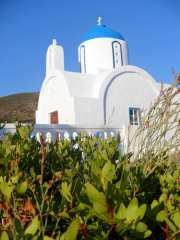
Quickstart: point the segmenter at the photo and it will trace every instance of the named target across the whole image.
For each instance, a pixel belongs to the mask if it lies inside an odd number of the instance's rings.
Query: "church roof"
[[[85,41],[96,38],[113,38],[123,40],[125,40],[123,36],[119,33],[111,29],[105,25],[98,25],[94,27],[82,37],[82,40]]]

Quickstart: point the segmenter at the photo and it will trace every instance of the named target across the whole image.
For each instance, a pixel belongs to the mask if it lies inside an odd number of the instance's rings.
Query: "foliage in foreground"
[[[72,240],[79,239],[139,239],[143,238],[152,239],[178,239],[178,234],[180,230],[180,171],[176,170],[173,166],[167,167],[165,163],[148,176],[142,164],[131,164],[128,160],[129,156],[122,156],[119,150],[119,142],[116,138],[111,138],[104,140],[94,137],[85,137],[70,141],[66,140],[48,144],[41,139],[41,143],[36,142],[36,140],[28,138],[29,132],[28,128],[20,127],[14,136],[6,135],[0,143],[0,227],[1,236],[0,239],[50,239]]]
[[[130,153],[125,155],[120,152],[120,144],[119,140],[111,137],[106,140],[94,137],[81,136],[73,141],[64,140],[53,143],[45,143],[43,138],[38,143],[34,138],[30,140],[31,127],[18,127],[15,135],[6,134],[0,142],[0,240],[17,239],[49,240],[104,239],[114,240],[123,239],[164,239],[168,240],[180,239],[180,172],[176,164],[180,159],[178,152],[171,152],[178,149],[178,143],[180,126],[177,105],[170,110],[169,105],[174,106],[168,99],[173,99],[174,89],[162,93],[158,107],[150,109],[150,113],[145,118],[145,122],[138,133],[138,137],[142,137],[140,149],[135,155]],[[165,136],[171,126],[169,122],[173,124],[173,134],[167,142]],[[154,109],[163,110],[161,119],[156,118],[152,113],[158,114]],[[166,102],[162,104],[162,100],[167,98]],[[176,115],[177,119],[172,118]],[[156,128],[156,124],[160,127]]]

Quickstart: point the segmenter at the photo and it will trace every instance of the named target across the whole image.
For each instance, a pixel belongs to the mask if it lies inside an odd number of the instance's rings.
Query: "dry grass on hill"
[[[20,93],[18,94],[10,95],[8,96],[0,97],[0,122],[13,122],[17,121],[22,122],[34,122],[35,120],[35,113],[37,106],[39,93]]]

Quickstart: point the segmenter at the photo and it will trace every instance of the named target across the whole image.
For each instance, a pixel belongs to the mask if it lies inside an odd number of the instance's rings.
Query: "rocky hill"
[[[8,96],[0,97],[0,122],[11,122],[11,123],[16,121],[23,122],[34,122],[35,120],[35,112],[37,108],[38,99],[39,93],[35,93],[37,92],[33,93],[22,93],[10,95]]]

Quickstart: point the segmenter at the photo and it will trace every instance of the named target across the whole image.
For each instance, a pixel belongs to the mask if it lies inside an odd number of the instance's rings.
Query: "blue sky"
[[[115,30],[120,32],[124,36],[128,43],[129,48],[130,64],[145,68],[157,81],[172,82],[173,80],[172,69],[174,68],[176,72],[180,71],[180,0],[110,0],[53,0],[0,0],[0,96],[21,92],[39,91],[45,74],[45,60],[46,50],[52,39],[56,38],[59,43],[64,46],[65,56],[65,69],[71,71],[79,71],[79,67],[77,59],[77,50],[78,46],[81,42],[82,35],[91,29],[96,23],[96,19],[99,15],[103,17],[103,23]]]

